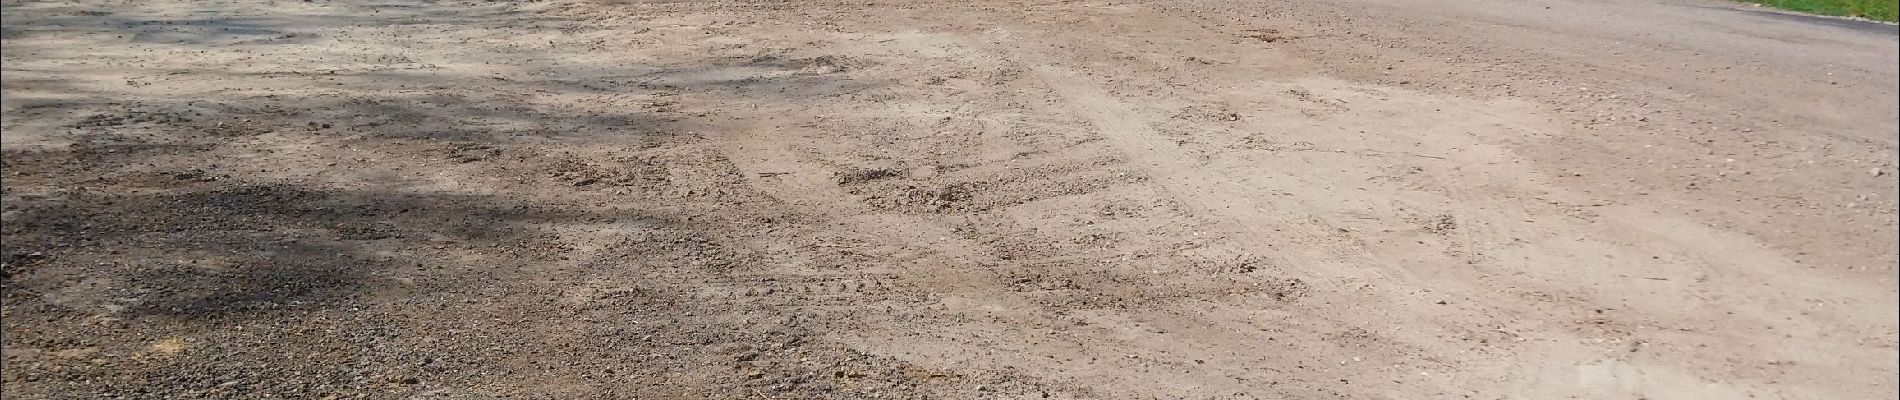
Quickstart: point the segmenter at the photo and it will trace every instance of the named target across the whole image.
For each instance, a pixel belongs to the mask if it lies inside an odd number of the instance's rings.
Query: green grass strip
[[[1897,9],[1900,9],[1900,0],[1740,0],[1746,2],[1760,4],[1788,10],[1825,15],[1860,17],[1875,20],[1894,22],[1896,19]]]

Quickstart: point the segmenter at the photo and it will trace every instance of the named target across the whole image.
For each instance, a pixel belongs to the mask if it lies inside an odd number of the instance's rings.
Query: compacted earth
[[[1896,280],[1897,44],[1894,25],[1796,15],[1711,0],[979,1],[837,1],[5,0],[3,32],[3,375],[6,398],[591,399],[673,398],[1876,399],[1900,395]]]

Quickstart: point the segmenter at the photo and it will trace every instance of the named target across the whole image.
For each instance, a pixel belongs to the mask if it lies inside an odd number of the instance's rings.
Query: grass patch
[[[1876,20],[1892,22],[1896,21],[1896,10],[1900,8],[1900,0],[1740,0],[1746,2],[1755,3],[1790,10],[1825,15],[1861,17]]]

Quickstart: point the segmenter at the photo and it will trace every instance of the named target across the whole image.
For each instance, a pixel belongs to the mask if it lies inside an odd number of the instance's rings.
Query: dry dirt
[[[1896,279],[1896,29],[1891,25],[1797,16],[1703,0],[963,1],[40,1],[4,0],[4,391],[8,399],[69,398],[691,398],[1880,399],[1900,395]]]

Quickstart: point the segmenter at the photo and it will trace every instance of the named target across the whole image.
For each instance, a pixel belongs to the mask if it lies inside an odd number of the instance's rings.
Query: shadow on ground
[[[876,85],[842,78],[825,61],[705,54],[649,65],[586,56],[585,49],[443,42],[456,37],[610,35],[506,3],[322,2],[271,7],[244,2],[25,2],[4,4],[6,148],[0,156],[6,352],[5,391],[12,397],[256,398],[553,396],[559,398],[691,397],[913,390],[896,364],[813,340],[815,332],[766,320],[745,331],[710,316],[732,311],[683,298],[654,278],[655,271],[701,268],[708,278],[756,261],[710,230],[725,224],[787,219],[734,186],[736,171],[689,132],[716,126],[676,97],[749,88],[756,101],[795,101],[818,90],[859,90]],[[854,365],[853,374],[890,374],[902,387],[841,386],[816,365]],[[733,373],[741,368],[770,372],[755,376]],[[593,260],[586,247],[615,258]]]

